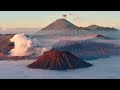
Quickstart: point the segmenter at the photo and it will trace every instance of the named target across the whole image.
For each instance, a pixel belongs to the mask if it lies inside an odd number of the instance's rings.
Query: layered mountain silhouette
[[[74,29],[81,30],[116,30],[118,29],[108,27],[104,27],[96,25],[91,25],[87,27],[79,27],[77,26],[65,19],[57,19],[57,20],[45,27],[46,28],[40,29],[42,30],[60,30],[71,29],[76,30]]]
[[[114,28],[106,27],[104,27],[96,25],[91,25],[87,27],[79,27],[77,26],[65,19],[58,19],[56,20],[47,26],[43,28],[35,34],[43,34],[41,33],[45,34],[49,34],[47,35],[52,34],[52,35],[59,34],[57,35],[66,33],[66,36],[69,32],[69,35],[72,31],[77,33],[78,34],[82,33],[81,32],[81,30],[84,31],[82,30],[87,31],[91,31],[91,33],[94,29],[94,31],[97,30],[103,30],[107,31],[105,30],[109,31],[113,30],[111,31],[120,31]],[[72,34],[74,34],[73,32]]]
[[[117,29],[108,27],[104,27],[96,25],[91,25],[89,26],[84,28],[84,29],[89,30],[110,30],[119,31]]]
[[[40,58],[31,64],[27,66],[30,68],[39,68],[43,69],[58,70],[62,70],[71,69],[82,68],[86,68],[92,66],[92,64],[90,64],[80,59],[71,53],[66,51],[65,51],[51,50],[53,51],[48,51],[43,54],[45,55],[40,56]]]
[[[52,49],[50,50],[63,50],[68,51],[72,53],[78,57],[84,60],[84,59],[86,60],[90,60],[100,58],[108,57],[112,55],[120,55],[120,47],[113,44],[107,43],[98,42],[86,40],[84,41],[73,41],[67,40],[64,40],[60,41],[58,43],[54,44]]]

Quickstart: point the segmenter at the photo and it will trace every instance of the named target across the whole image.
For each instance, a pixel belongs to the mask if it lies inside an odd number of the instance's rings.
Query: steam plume
[[[67,16],[68,15],[64,14],[62,15],[65,20],[67,17]]]
[[[27,36],[23,33],[24,34],[18,34],[14,35],[14,37],[9,40],[12,42],[14,42],[14,46],[15,45],[13,49],[10,51],[10,55],[13,56],[27,56],[32,54],[32,50],[31,52],[30,49],[32,46],[32,41],[26,37]]]

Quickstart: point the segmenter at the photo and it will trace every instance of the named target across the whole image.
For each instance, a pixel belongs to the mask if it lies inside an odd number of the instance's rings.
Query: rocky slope
[[[82,68],[86,68],[91,66],[93,65],[88,63],[84,61],[83,61],[71,53],[66,51],[61,51],[55,50],[53,51],[48,51],[43,54],[45,55],[40,56],[40,58],[36,61],[29,65],[27,66],[30,68],[39,68],[43,69],[58,70],[64,70],[69,69]]]
[[[82,59],[89,60],[95,59],[97,58],[101,58],[108,57],[114,55],[120,55],[120,48],[119,46],[115,46],[114,44],[98,42],[86,40],[84,41],[76,41],[64,40],[59,42],[55,44],[54,43],[52,50],[63,50],[68,51],[72,53],[78,57]]]
[[[9,51],[14,48],[14,44],[10,42],[10,39],[15,35],[11,34],[9,35],[0,35],[0,53],[3,54],[8,54]]]

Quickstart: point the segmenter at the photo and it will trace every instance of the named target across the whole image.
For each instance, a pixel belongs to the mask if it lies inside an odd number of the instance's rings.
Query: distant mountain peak
[[[86,28],[86,29],[93,30],[117,30],[118,32],[118,30],[112,27],[113,28],[109,27],[105,27],[96,25],[91,25],[87,27]]]
[[[87,27],[101,27],[101,26],[93,24],[89,26]]]
[[[43,28],[37,32],[36,33],[36,34],[43,35],[71,35],[74,31],[74,34],[81,34],[81,31],[87,30],[89,33],[89,29],[91,32],[92,30],[97,31],[97,30],[104,31],[119,31],[119,30],[114,28],[108,27],[106,27],[95,25],[94,24],[87,27],[79,27],[75,25],[66,19],[62,18],[58,19],[54,21],[47,26]]]
[[[91,25],[86,28],[90,29],[95,30],[95,29],[100,28],[103,26],[93,25]]]
[[[70,29],[74,29],[78,28],[78,27],[67,20],[63,18],[59,19],[58,19],[53,22],[44,28],[40,30],[59,30]]]
[[[114,39],[106,36],[100,35],[102,34],[97,34],[95,38],[92,39],[94,39],[107,40],[112,40]]]

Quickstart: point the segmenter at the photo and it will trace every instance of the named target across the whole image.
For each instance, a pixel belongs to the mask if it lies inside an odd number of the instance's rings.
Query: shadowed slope
[[[120,55],[120,47],[115,45],[115,44],[104,43],[100,42],[90,41],[87,40],[83,41],[79,42],[81,41],[72,41],[64,40],[62,41],[57,42],[59,43],[54,44],[52,49],[50,50],[61,50],[68,51],[72,53],[78,57],[84,60],[84,59],[86,60],[90,60],[98,58],[108,57],[112,55]]]
[[[14,48],[14,44],[10,42],[10,40],[14,35],[15,34],[11,35],[1,35],[0,38],[0,52],[6,54],[8,54],[9,51]]]

